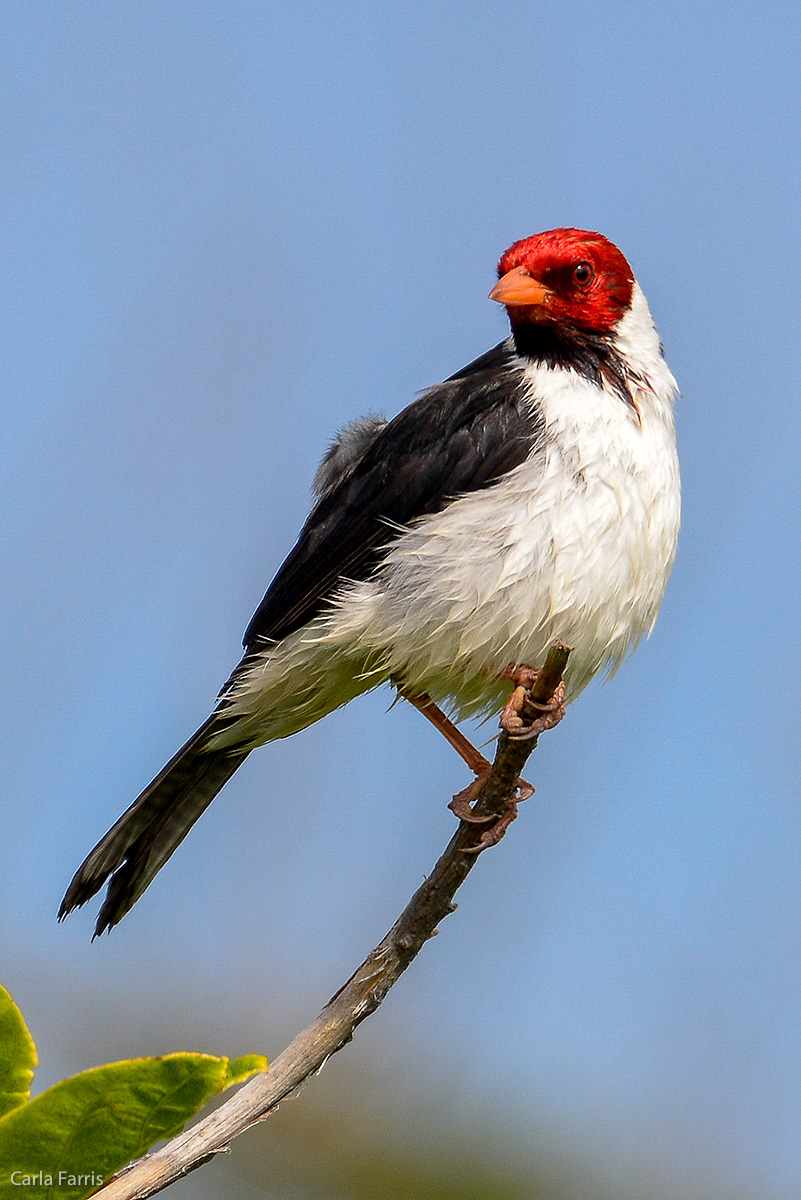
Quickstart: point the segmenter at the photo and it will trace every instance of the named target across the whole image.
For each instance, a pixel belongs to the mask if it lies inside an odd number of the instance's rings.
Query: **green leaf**
[[[29,1098],[34,1069],[39,1064],[35,1044],[19,1009],[7,991],[0,986],[0,1117],[25,1103]]]
[[[256,1054],[233,1060],[198,1054],[179,1053],[160,1058],[138,1059],[105,1065],[58,1083],[38,1097],[6,1114],[0,1121],[0,1198],[19,1198],[29,1189],[35,1189],[37,1200],[78,1200],[95,1190],[122,1166],[145,1152],[155,1142],[178,1133],[204,1102],[221,1090],[267,1067],[266,1059]]]
[[[226,1078],[222,1090],[243,1082],[254,1074],[268,1069],[268,1060],[262,1055],[250,1054],[230,1060],[221,1060],[227,1062],[227,1069]]]

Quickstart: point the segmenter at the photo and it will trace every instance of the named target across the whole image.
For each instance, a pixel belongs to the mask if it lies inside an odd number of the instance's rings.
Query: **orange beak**
[[[530,275],[523,266],[512,269],[502,276],[489,294],[489,298],[508,307],[526,307],[544,305],[552,294],[544,285]]]

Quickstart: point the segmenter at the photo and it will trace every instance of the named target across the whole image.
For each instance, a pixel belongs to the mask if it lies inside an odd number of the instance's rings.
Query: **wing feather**
[[[439,510],[453,497],[485,487],[523,462],[542,438],[543,420],[526,395],[523,383],[524,364],[508,339],[443,383],[428,390],[390,422],[381,426],[347,465],[339,479],[325,491],[307,519],[296,544],[278,572],[245,632],[244,645],[248,652],[263,641],[282,639],[316,615],[342,579],[357,580],[368,578],[379,565],[389,545],[414,519]]]

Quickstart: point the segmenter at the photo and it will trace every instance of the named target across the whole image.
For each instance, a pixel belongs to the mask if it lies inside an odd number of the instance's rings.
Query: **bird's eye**
[[[592,281],[594,277],[594,272],[590,264],[586,262],[581,262],[573,269],[573,277],[577,284],[583,287],[588,286]]]

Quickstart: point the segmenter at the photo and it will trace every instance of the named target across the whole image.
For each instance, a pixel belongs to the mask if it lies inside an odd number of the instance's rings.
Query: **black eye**
[[[590,264],[586,262],[581,262],[575,266],[573,273],[573,278],[580,286],[585,287],[591,283],[594,277],[594,271]]]

